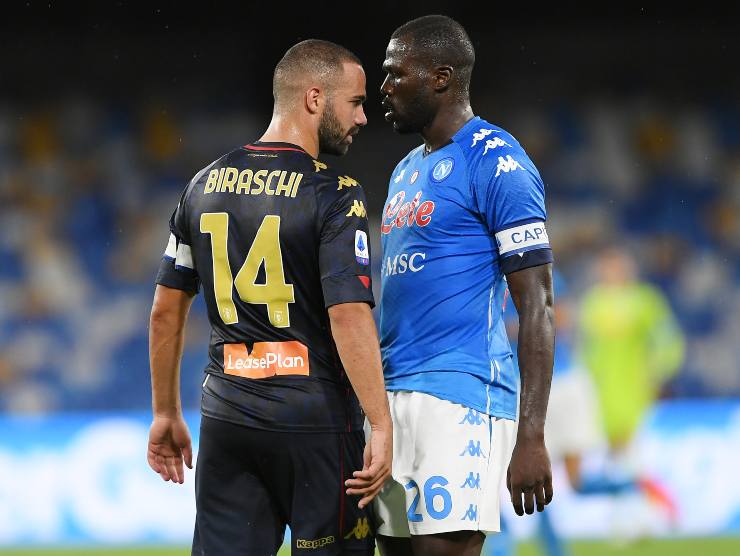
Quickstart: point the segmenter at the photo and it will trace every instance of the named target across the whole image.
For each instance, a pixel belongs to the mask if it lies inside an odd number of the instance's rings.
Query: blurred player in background
[[[508,481],[513,505],[519,515],[543,509],[552,497],[550,464],[544,442],[544,424],[553,360],[553,338],[551,272],[552,255],[545,227],[544,185],[537,170],[517,141],[508,132],[474,115],[469,102],[469,84],[475,57],[471,42],[461,25],[444,16],[425,16],[399,27],[390,38],[383,67],[387,75],[380,89],[387,119],[398,133],[419,133],[425,142],[406,156],[393,170],[381,225],[382,245],[381,347],[395,433],[393,478],[380,493],[376,505],[379,514],[378,543],[382,555],[479,555],[485,532],[499,531],[499,487],[511,456]],[[516,425],[518,380],[502,317],[506,284],[520,313],[519,353],[521,388],[518,434]]]
[[[553,374],[545,431],[546,445],[553,462],[562,460],[570,487],[578,494],[616,496],[641,493],[664,510],[670,519],[675,519],[676,510],[668,494],[657,481],[626,462],[625,453],[644,414],[657,396],[659,385],[675,371],[681,360],[682,340],[663,295],[650,286],[636,281],[634,263],[624,250],[614,248],[604,252],[596,261],[598,282],[585,296],[582,303],[567,286],[561,274],[554,272],[556,343]],[[598,339],[605,345],[616,342],[604,360],[612,363],[633,364],[634,350],[641,350],[644,358],[646,349],[655,350],[651,358],[661,378],[644,380],[650,373],[644,366],[637,366],[638,376],[622,372],[615,366],[611,367],[613,380],[620,373],[628,383],[623,387],[608,385],[597,391],[595,380],[584,364],[584,353],[594,344],[582,345],[578,341],[596,341],[594,327],[603,331],[612,326],[616,327]],[[543,553],[549,556],[564,556],[570,553],[552,523],[548,512],[539,515],[537,534]],[[606,442],[612,453],[604,468],[585,471],[582,466],[584,457],[593,456]],[[501,538],[485,544],[488,556],[513,555],[514,549],[511,539]],[[600,402],[605,396],[620,409],[628,408],[630,418],[613,416],[611,421],[601,411]],[[517,315],[508,303],[505,312],[508,333],[516,352],[518,331]],[[595,297],[598,303],[612,303],[598,315],[591,314]],[[608,323],[608,316],[622,312],[622,324]],[[639,390],[638,399],[651,401],[634,407],[632,393]],[[630,337],[634,343],[626,347],[624,337]],[[668,372],[659,372],[662,364],[670,366]],[[651,398],[645,397],[647,387],[652,386]],[[618,335],[613,332],[618,326],[624,331]]]
[[[636,461],[630,461],[629,452],[630,445],[647,412],[654,404],[667,380],[679,370],[684,358],[684,339],[666,299],[658,289],[638,279],[635,261],[622,247],[610,247],[602,252],[596,261],[596,284],[585,293],[581,307],[578,326],[580,358],[593,379],[603,428],[610,450],[611,461],[616,465],[611,478],[602,483],[597,480],[577,483],[577,490],[584,493],[623,492],[637,485],[652,501],[663,507],[672,523],[677,517],[677,511],[670,497],[656,481],[642,474]]]
[[[623,250],[616,246],[606,250],[599,256],[596,267],[597,282],[584,296],[581,308],[579,334],[582,358],[596,385],[605,431],[611,448],[616,451],[623,450],[632,439],[646,412],[656,400],[664,383],[676,373],[683,361],[684,341],[665,297],[654,287],[638,280],[634,260]]]
[[[183,462],[191,464],[190,437],[180,411],[179,368],[185,322],[193,296],[202,285],[212,329],[208,364],[202,392],[200,448],[196,474],[196,521],[192,554],[275,554],[282,542],[286,524],[291,525],[293,550],[307,549],[314,555],[373,554],[374,545],[366,508],[390,472],[392,430],[373,319],[365,199],[361,185],[317,159],[319,153],[344,154],[364,124],[365,76],[359,60],[345,48],[325,41],[307,40],[290,48],[275,68],[273,86],[275,102],[272,121],[260,140],[231,151],[199,172],[185,190],[170,222],[171,236],[158,275],[150,328],[150,347],[154,416],[148,445],[148,463],[166,480],[183,483]],[[360,403],[373,429],[364,452],[363,421]]]

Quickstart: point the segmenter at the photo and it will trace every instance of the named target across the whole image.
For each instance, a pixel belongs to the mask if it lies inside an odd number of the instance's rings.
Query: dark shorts
[[[368,511],[357,508],[359,497],[346,496],[344,481],[352,477],[352,472],[362,468],[364,443],[363,431],[344,433],[294,433],[257,430],[202,416],[195,483],[197,512],[192,552],[193,556],[264,556],[275,555],[282,543],[286,524],[291,527],[292,555],[323,556],[349,555],[362,556],[375,554],[372,521]]]

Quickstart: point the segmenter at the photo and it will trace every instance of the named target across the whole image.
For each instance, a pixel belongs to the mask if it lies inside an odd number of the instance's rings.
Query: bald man
[[[195,481],[197,513],[192,555],[275,555],[282,542],[286,525],[291,526],[293,551],[307,549],[313,555],[372,555],[374,543],[366,508],[391,472],[392,427],[382,376],[378,340],[371,312],[374,303],[370,279],[370,257],[364,192],[358,182],[318,159],[319,153],[345,154],[360,128],[364,126],[365,74],[357,57],[345,48],[326,41],[308,40],[291,47],[276,66],[273,83],[274,107],[272,121],[260,140],[235,149],[197,173],[185,190],[170,220],[170,238],[159,270],[150,326],[150,354],[154,416],[148,444],[148,463],[165,480],[183,483],[183,462],[191,467],[190,435],[182,417],[179,395],[179,368],[186,318],[194,295],[202,288],[212,329],[202,394],[200,445]],[[373,431],[365,446],[361,406]]]

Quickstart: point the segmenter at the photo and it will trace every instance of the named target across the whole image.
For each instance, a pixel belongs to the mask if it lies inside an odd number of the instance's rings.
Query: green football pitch
[[[715,538],[707,539],[646,540],[624,547],[617,547],[601,542],[574,542],[570,544],[573,556],[695,556],[700,555],[725,556],[736,556],[740,554],[740,538]],[[167,548],[145,547],[117,548],[90,548],[58,549],[0,549],[0,555],[7,556],[175,556],[189,556],[189,548]],[[534,544],[524,543],[517,548],[517,556],[537,556],[542,554]],[[289,556],[289,550],[283,547],[278,556]]]

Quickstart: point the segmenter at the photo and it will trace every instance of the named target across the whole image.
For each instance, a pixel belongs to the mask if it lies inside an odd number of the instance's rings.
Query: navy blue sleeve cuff
[[[324,296],[325,308],[342,303],[361,302],[369,303],[371,308],[375,306],[374,297],[372,292],[371,281],[368,276],[354,275],[337,275],[327,277],[322,279],[322,288]]]
[[[500,266],[503,273],[507,274],[528,268],[554,262],[551,248],[545,248],[535,249],[521,253],[508,256],[500,260]]]
[[[158,284],[177,289],[191,293],[197,293],[199,290],[199,279],[197,273],[193,270],[183,267],[176,267],[173,259],[165,257],[161,261],[155,282]]]

